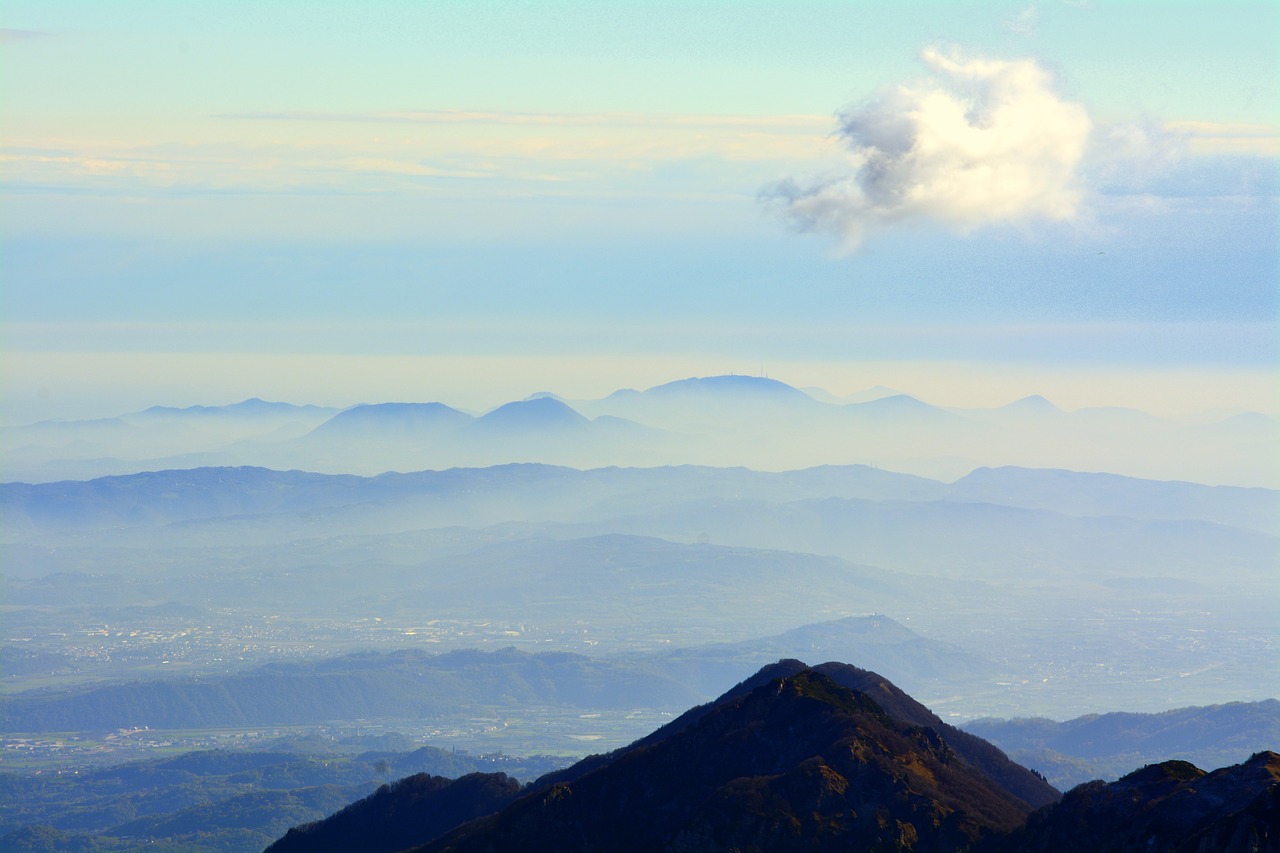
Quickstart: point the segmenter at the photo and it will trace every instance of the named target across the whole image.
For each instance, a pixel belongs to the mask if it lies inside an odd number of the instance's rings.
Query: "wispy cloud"
[[[1280,155],[1280,126],[1258,123],[1229,123],[1194,121],[1175,121],[1164,124],[1167,130],[1184,136],[1189,152],[1196,154],[1245,154],[1276,157]]]
[[[713,116],[623,113],[574,114],[431,111],[356,115],[321,113],[253,114],[253,121],[221,125],[227,132],[216,143],[202,140],[203,127],[187,134],[187,141],[34,139],[11,138],[0,151],[0,177],[8,186],[93,188],[102,191],[242,190],[246,192],[314,190],[415,193],[463,180],[484,182],[471,188],[481,194],[502,194],[519,186],[540,186],[554,192],[649,194],[657,189],[666,194],[690,191],[676,173],[697,174],[702,182],[692,192],[743,193],[768,175],[790,170],[795,163],[810,162],[815,150],[834,153],[824,134],[829,120],[814,116]],[[278,119],[269,141],[263,139],[264,124]],[[402,121],[390,134],[378,121]],[[341,123],[318,133],[315,122]],[[656,175],[661,187],[645,179]]]
[[[1083,106],[1065,101],[1054,91],[1049,75],[1031,60],[959,60],[928,49],[921,56],[936,77],[924,85],[900,86],[871,102],[840,113],[838,134],[851,151],[849,171],[803,185],[790,179],[765,189],[764,198],[780,204],[788,218],[803,230],[827,230],[840,235],[847,250],[857,248],[869,230],[916,218],[937,220],[964,231],[992,223],[1042,218],[1061,220],[1074,218],[1082,196],[1076,185],[1076,169],[1084,153],[1092,123]]]
[[[51,33],[40,31],[6,28],[0,28],[0,43],[12,43],[37,40],[51,36]]]
[[[213,118],[238,120],[349,123],[392,123],[466,125],[500,125],[556,127],[590,126],[601,127],[687,128],[731,128],[768,130],[774,132],[810,133],[825,126],[828,119],[822,116],[806,115],[763,115],[759,116],[616,112],[559,113],[461,110],[412,110],[360,113],[307,112],[303,111],[254,112],[219,114]]]

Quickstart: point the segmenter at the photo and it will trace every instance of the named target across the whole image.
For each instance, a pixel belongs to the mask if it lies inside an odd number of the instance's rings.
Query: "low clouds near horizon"
[[[801,230],[835,232],[846,251],[856,249],[870,231],[914,219],[931,219],[963,232],[985,225],[1039,219],[1066,220],[1074,218],[1082,201],[1075,174],[1086,148],[1092,124],[1083,106],[1064,100],[1054,91],[1050,75],[1031,60],[959,60],[928,49],[921,56],[935,77],[925,85],[901,85],[876,99],[840,112],[838,135],[850,150],[850,170],[802,184],[791,178],[765,189],[765,199],[780,204],[786,217]]]

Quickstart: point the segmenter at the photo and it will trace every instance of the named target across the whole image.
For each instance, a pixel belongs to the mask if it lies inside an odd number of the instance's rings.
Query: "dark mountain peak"
[[[869,694],[844,687],[824,674],[813,669],[805,669],[790,676],[773,680],[779,685],[780,692],[785,688],[796,696],[825,703],[840,711],[851,714],[871,714],[891,719]]]
[[[457,779],[449,779],[422,773],[380,787],[377,791],[323,820],[290,829],[286,835],[267,848],[267,853],[316,853],[360,850],[366,853],[394,853],[442,834],[467,821],[490,813],[514,799],[522,791],[519,783],[504,774],[473,773]]]
[[[1144,853],[1151,850],[1191,853],[1208,850],[1225,853],[1280,849],[1280,755],[1263,751],[1243,763],[1208,773],[1184,761],[1168,761],[1142,768],[1112,783],[1090,782],[1073,788],[1057,806],[1034,814],[1012,850],[1025,851]]]
[[[537,782],[531,792],[494,815],[469,824],[421,849],[460,852],[492,849],[640,851],[690,849],[713,851],[733,850],[968,849],[980,840],[1014,830],[1031,808],[956,755],[938,731],[895,721],[870,697],[794,660],[774,663],[748,681],[759,682],[773,672],[787,672],[715,704],[697,720],[661,739],[643,741],[593,763],[587,771]]]
[[[523,429],[582,428],[590,422],[585,417],[563,402],[553,397],[547,396],[508,403],[497,408],[477,419],[476,424],[486,428]]]
[[[1169,760],[1158,764],[1148,765],[1121,778],[1116,784],[1143,786],[1169,782],[1177,784],[1196,780],[1206,775],[1204,771],[1189,762],[1181,760]]]
[[[949,747],[996,785],[1033,807],[1039,807],[1056,801],[1061,796],[1058,791],[1029,770],[1013,762],[999,749],[981,738],[950,726],[917,701],[879,674],[846,663],[830,662],[811,667],[797,659],[783,659],[764,667],[711,702],[695,707],[628,747],[606,756],[594,756],[562,771],[551,774],[538,784],[571,780],[611,762],[631,749],[656,745],[691,729],[707,716],[768,684],[811,672],[830,680],[842,688],[858,692],[873,702],[877,711],[902,724],[932,729],[947,740]]]

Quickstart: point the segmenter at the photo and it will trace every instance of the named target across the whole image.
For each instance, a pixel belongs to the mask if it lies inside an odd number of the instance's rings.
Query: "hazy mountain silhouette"
[[[523,461],[590,467],[679,463],[781,469],[832,463],[866,463],[950,480],[980,466],[1056,467],[1200,481],[1276,485],[1280,472],[1269,459],[1280,425],[1264,416],[1249,412],[1193,425],[1128,410],[1093,409],[1065,412],[1038,395],[989,409],[933,406],[909,395],[880,388],[845,398],[806,392],[769,378],[731,375],[688,378],[640,390],[619,391],[597,400],[567,401],[547,391],[501,406],[472,422],[439,403],[374,403],[343,411],[252,400],[225,407],[157,408],[116,418],[63,424],[45,423],[0,430],[7,452],[3,458],[5,478],[38,481],[155,469],[215,465],[249,465],[362,474]],[[624,430],[604,417],[631,421]],[[465,426],[467,441],[449,430]]]
[[[123,417],[127,420],[136,422],[162,418],[190,420],[203,419],[247,418],[260,418],[268,416],[283,416],[290,417],[299,415],[328,416],[337,410],[331,408],[309,405],[298,405],[281,402],[271,402],[256,398],[250,398],[238,403],[221,406],[210,406],[198,405],[186,407],[155,406]]]
[[[358,405],[338,413],[310,433],[311,438],[334,439],[347,436],[368,437],[370,432],[375,432],[386,438],[398,439],[422,437],[426,434],[455,429],[474,420],[471,416],[437,402],[424,403],[390,403]]]
[[[587,428],[590,421],[563,402],[549,396],[508,403],[487,413],[476,420],[475,425],[488,430],[507,431],[579,430]]]
[[[1114,779],[1142,765],[1169,759],[1187,760],[1200,766],[1217,767],[1240,762],[1252,754],[1280,742],[1280,700],[1270,699],[1258,702],[1236,702],[1219,705],[1182,708],[1158,713],[1115,712],[1088,715],[1060,722],[1042,718],[1003,720],[986,718],[967,722],[963,728],[1000,746],[1015,759],[1044,773],[1055,784],[1065,788],[1094,779]]]
[[[979,468],[952,484],[946,491],[950,499],[974,500],[1033,508],[1042,508],[1073,515],[1111,515],[1150,519],[1195,519],[1271,533],[1280,532],[1280,492],[1266,489],[1203,485],[1189,482],[1145,480],[1104,473],[1090,473],[1051,469],[1033,469],[1008,466],[999,468]]]

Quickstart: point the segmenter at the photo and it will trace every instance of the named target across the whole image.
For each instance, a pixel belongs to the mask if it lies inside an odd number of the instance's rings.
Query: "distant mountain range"
[[[44,482],[170,468],[255,465],[274,468],[358,474],[538,462],[579,468],[692,464],[778,469],[860,463],[950,480],[979,467],[1016,466],[1104,471],[1135,476],[1223,484],[1280,486],[1280,466],[1271,457],[1280,436],[1280,424],[1259,413],[1238,413],[1194,423],[1167,420],[1132,410],[1097,408],[1066,412],[1035,395],[998,408],[941,408],[883,387],[841,399],[816,390],[811,394],[772,379],[732,375],[683,379],[641,391],[623,389],[598,400],[566,400],[545,392],[476,416],[437,402],[372,403],[339,410],[251,400],[225,407],[155,408],[118,417],[74,422],[45,422],[0,430],[4,452],[0,476],[9,481]]]
[[[272,853],[361,849],[377,853],[416,844],[416,851],[677,851],[776,851],[919,850],[982,853],[1030,853],[1034,851],[1220,851],[1224,853],[1280,849],[1280,755],[1261,752],[1242,765],[1207,774],[1184,762],[1167,762],[1140,770],[1110,785],[1095,783],[1072,790],[1066,797],[982,739],[954,730],[877,674],[838,663],[809,668],[796,660],[767,666],[708,705],[697,707],[632,745],[552,773],[518,791],[503,776],[470,776],[451,783],[419,777],[388,786],[325,820],[294,829],[267,850]]]
[[[1095,779],[1114,779],[1138,767],[1168,759],[1184,760],[1210,768],[1245,761],[1251,754],[1268,745],[1280,745],[1280,701],[1271,699],[1259,702],[1237,702],[1212,706],[1183,708],[1155,714],[1118,712],[1089,715],[1061,722],[1040,718],[1006,720],[978,719],[964,725],[965,730],[986,738],[1008,752],[1012,758],[1042,771],[1051,782],[1064,788]]]
[[[590,469],[520,464],[363,477],[248,468],[199,468],[57,483],[0,485],[0,587],[11,632],[0,653],[25,673],[87,674],[56,638],[84,620],[139,625],[186,622],[212,638],[214,622],[284,617],[322,625],[347,624],[353,613],[382,619],[377,642],[438,649],[476,646],[454,630],[417,630],[432,618],[459,625],[490,624],[484,643],[605,655],[627,651],[662,653],[712,643],[733,667],[763,662],[722,646],[842,617],[885,612],[934,639],[951,641],[986,662],[983,668],[937,649],[875,664],[923,695],[963,697],[947,710],[960,714],[1077,714],[1120,707],[1143,711],[1276,696],[1275,601],[1280,492],[1259,488],[1219,487],[1050,470],[982,469],[952,484],[865,466],[828,466],[785,473],[689,466]],[[721,678],[741,677],[712,659],[688,655],[668,663]],[[196,608],[193,616],[121,610],[143,605]],[[262,662],[205,650],[202,666],[226,674],[210,660]],[[772,656],[814,654],[812,649],[777,647]],[[334,641],[365,629],[334,627]]]
[[[309,513],[411,508],[423,526],[510,520],[514,517],[583,523],[607,515],[639,514],[700,501],[802,505],[805,500],[971,504],[1045,511],[1064,517],[1201,522],[1273,534],[1280,533],[1280,491],[1257,488],[1217,487],[1098,474],[1016,468],[980,469],[951,484],[862,466],[829,466],[781,473],[685,466],[647,469],[595,469],[586,471],[542,465],[510,465],[479,469],[458,469],[362,477],[243,467],[182,469],[42,484],[0,483],[0,510],[5,540],[13,541],[45,531],[139,527],[243,517]],[[497,514],[482,508],[495,502],[505,508]]]

